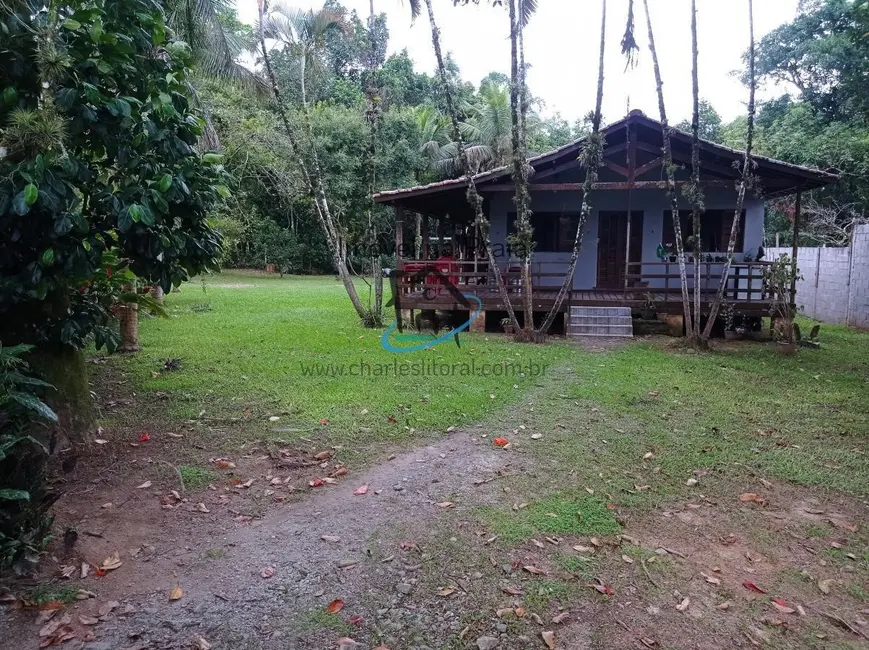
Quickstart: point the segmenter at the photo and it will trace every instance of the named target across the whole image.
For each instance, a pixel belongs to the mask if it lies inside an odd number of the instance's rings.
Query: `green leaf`
[[[153,226],[155,222],[155,219],[152,211],[148,206],[144,204],[140,206],[141,210],[141,215],[140,219],[143,224],[147,226]]]
[[[165,174],[160,180],[158,184],[158,188],[161,193],[165,193],[172,185],[172,176],[169,174]]]
[[[3,102],[8,105],[11,105],[17,103],[18,95],[17,90],[11,86],[4,89],[3,94]]]
[[[223,158],[222,154],[212,153],[207,153],[202,156],[203,163],[212,164],[219,164],[222,162]]]
[[[47,248],[43,253],[41,258],[41,262],[43,266],[49,266],[53,264],[55,259],[55,251],[51,248]]]
[[[134,222],[138,222],[141,221],[143,213],[142,207],[138,204],[132,204],[128,209],[130,219]]]
[[[54,411],[34,395],[27,393],[15,391],[8,392],[8,397],[47,420],[54,422],[58,422],[58,417]]]
[[[216,185],[214,188],[219,195],[224,198],[229,198],[231,195],[231,193],[227,186],[223,185]]]
[[[26,215],[30,210],[30,206],[26,202],[25,197],[25,193],[23,190],[18,193],[14,197],[12,202],[12,206],[14,211],[17,215],[22,216]]]
[[[4,489],[0,489],[0,500],[16,501],[19,500],[30,501],[30,493],[26,491],[22,490]]]
[[[36,185],[32,183],[26,185],[23,191],[24,193],[24,198],[25,202],[28,207],[32,206],[37,200],[39,195],[39,191]]]
[[[63,27],[70,30],[76,30],[81,27],[81,23],[76,20],[69,18],[63,23]]]

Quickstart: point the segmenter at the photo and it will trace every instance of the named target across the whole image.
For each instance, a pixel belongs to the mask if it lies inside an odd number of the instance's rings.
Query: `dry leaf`
[[[546,575],[546,571],[532,565],[527,565],[522,568],[527,572],[533,575]]]
[[[541,542],[539,542],[541,541],[534,539],[529,540],[537,547],[540,548],[544,548],[545,545]]]
[[[81,579],[85,579],[88,575],[90,572],[91,567],[89,563],[83,562],[81,565],[80,571],[80,575]]]
[[[447,501],[443,502],[441,502],[437,503],[437,506],[442,509],[446,509],[454,507],[454,503]]]
[[[119,568],[123,564],[121,560],[118,552],[117,551],[105,559],[100,567],[101,571],[108,571],[113,570]]]
[[[146,489],[151,487],[153,482],[149,480],[137,486],[137,489]]]
[[[337,543],[342,539],[338,536],[326,535],[322,535],[321,540],[328,543]]]
[[[62,577],[69,579],[76,571],[78,567],[74,565],[65,565],[60,567],[60,573]]]
[[[98,613],[100,617],[105,617],[120,606],[120,603],[117,601],[108,601],[100,606],[98,609]]]
[[[595,549],[592,547],[583,546],[581,545],[571,547],[577,552],[582,553],[594,552]]]
[[[611,596],[615,593],[614,592],[611,587],[607,585],[600,579],[596,578],[594,583],[590,583],[586,585],[592,588],[604,595]]]
[[[697,479],[692,477],[692,478],[687,479],[686,484],[687,486],[691,487],[696,486],[699,482]]]
[[[265,567],[261,569],[260,574],[263,579],[269,579],[275,575],[275,568],[268,566],[270,567]]]
[[[712,584],[716,585],[720,585],[721,584],[721,580],[719,578],[711,576],[705,573],[701,572],[701,576],[703,576],[706,582]]]
[[[716,604],[716,609],[720,610],[725,611],[729,609],[731,605],[730,601],[726,601],[717,605]]]
[[[522,590],[514,587],[503,587],[502,590],[505,594],[513,596],[520,596],[523,594]]]
[[[194,650],[211,650],[213,646],[205,639],[199,635],[193,635],[195,636],[191,639],[191,643]]]
[[[677,611],[683,612],[687,610],[690,604],[690,599],[686,597],[676,606]]]
[[[184,593],[182,588],[180,584],[176,584],[171,590],[169,594],[169,600],[172,601],[178,600],[182,598]]]
[[[569,612],[562,612],[552,618],[552,624],[560,624],[566,620],[569,616]]]
[[[747,581],[743,582],[743,586],[747,589],[756,593],[762,594],[766,594],[767,592],[763,590],[758,587],[752,582]]]
[[[771,600],[771,605],[779,612],[783,614],[792,614],[796,612],[796,610],[786,605],[786,602],[782,599],[779,598]]]
[[[520,606],[515,608],[514,613],[518,618],[520,618],[524,617],[526,613],[526,609]]]
[[[342,637],[336,641],[337,647],[338,645],[338,650],[348,650],[352,648],[359,646],[359,643],[354,640],[347,637]]]
[[[447,597],[451,595],[456,592],[456,588],[452,587],[446,587],[441,589],[437,593],[437,595],[443,597]]]
[[[364,495],[368,492],[369,486],[367,485],[362,485],[353,492],[354,495]]]
[[[200,512],[204,513],[208,513],[210,512],[206,505],[205,504],[200,502],[197,506],[197,510]]]
[[[602,544],[599,539],[595,537],[591,537],[589,541],[592,545],[593,546],[599,548],[603,545]]]
[[[96,625],[100,622],[98,618],[92,616],[84,615],[79,615],[79,621],[82,625],[89,626]]]
[[[818,587],[823,594],[829,594],[831,590],[831,587],[835,584],[835,580],[831,579],[823,579],[818,582]]]
[[[555,635],[553,631],[543,631],[541,634],[542,639],[546,645],[550,650],[554,650],[556,646],[555,643]]]
[[[331,614],[335,614],[339,612],[343,609],[344,605],[344,601],[341,599],[334,599],[326,608],[326,612]]]
[[[654,458],[654,454],[651,452],[647,452],[643,457],[644,460],[650,460]]]
[[[342,466],[342,467],[337,468],[331,475],[333,477],[339,477],[344,476],[348,474],[348,470],[347,468]]]
[[[761,495],[754,493],[748,492],[740,495],[739,500],[744,503],[754,503],[763,504],[767,502]]]
[[[623,554],[621,557],[624,562],[629,564],[633,564],[634,560],[628,556]]]

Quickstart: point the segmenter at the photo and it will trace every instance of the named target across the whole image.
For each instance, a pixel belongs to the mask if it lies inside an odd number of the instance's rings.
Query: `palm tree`
[[[663,158],[667,179],[667,194],[670,201],[673,221],[674,235],[679,265],[681,290],[686,333],[693,332],[692,320],[691,299],[688,290],[683,238],[679,213],[679,205],[675,175],[676,168],[673,162],[672,145],[663,92],[663,85],[654,37],[653,29],[647,0],[643,0],[646,18],[649,42],[649,49],[652,56],[657,92],[663,143]]]
[[[553,305],[540,328],[541,335],[545,335],[551,327],[572,284],[581,247],[586,223],[592,208],[589,197],[593,186],[598,177],[598,169],[603,163],[603,153],[605,145],[600,133],[604,85],[607,5],[606,0],[602,0],[602,10],[599,61],[599,69],[595,109],[592,118],[592,131],[580,156],[582,163],[586,170],[586,174],[583,185],[583,199],[572,251],[567,273],[557,294]]]
[[[474,177],[474,170],[470,164],[461,133],[458,113],[452,89],[450,84],[440,43],[440,35],[433,9],[433,0],[425,0],[431,30],[433,47],[435,52],[438,69],[438,75],[444,88],[446,103],[453,133],[453,137],[461,163],[463,173],[468,183],[467,199],[474,212],[476,232],[479,232],[486,251],[491,271],[514,331],[521,331],[504,280],[493,252],[490,235],[490,225],[483,210],[483,200],[478,191]],[[412,7],[419,4],[417,0],[411,2]]]
[[[692,327],[688,340],[696,346],[701,346],[701,299],[700,276],[700,260],[702,253],[701,230],[701,214],[704,208],[704,196],[700,181],[700,115],[699,92],[699,60],[697,30],[697,19],[696,0],[691,0],[692,65],[692,94],[693,102],[692,125],[692,171],[691,182],[688,194],[692,204],[692,215],[694,258],[694,309]]]
[[[331,210],[322,177],[321,170],[313,139],[309,109],[307,102],[303,102],[302,116],[307,128],[309,138],[308,147],[304,146],[290,120],[286,104],[277,82],[266,41],[266,19],[264,0],[258,0],[259,21],[257,27],[259,41],[267,76],[271,84],[276,103],[276,108],[289,140],[291,152],[295,158],[303,177],[317,217],[323,231],[338,274],[359,317],[365,322],[369,322],[370,313],[361,303],[354,282],[347,265],[346,246],[340,225]],[[295,27],[289,20],[284,21],[279,18],[269,23],[269,28],[274,30],[272,34],[281,33],[285,43],[291,43],[303,34],[315,42],[319,32],[307,31],[277,32],[280,27]],[[312,50],[300,45],[300,53],[306,58]],[[323,22],[303,20],[301,24],[307,27]],[[282,18],[290,19],[289,15],[281,13]]]
[[[710,337],[713,326],[719,312],[727,284],[727,280],[732,263],[740,226],[746,193],[751,180],[752,158],[752,153],[755,123],[756,103],[755,97],[757,84],[756,73],[756,54],[753,12],[753,0],[748,0],[750,41],[749,54],[749,96],[746,147],[744,156],[735,212],[728,245],[727,258],[721,277],[715,299],[711,305],[706,325],[702,333],[702,339],[707,342]]]

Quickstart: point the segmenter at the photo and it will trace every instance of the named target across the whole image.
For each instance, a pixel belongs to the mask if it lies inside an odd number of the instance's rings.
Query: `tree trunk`
[[[513,180],[515,188],[514,201],[517,213],[515,240],[517,244],[517,253],[521,260],[521,276],[523,299],[525,334],[529,338],[534,330],[533,313],[533,290],[531,274],[531,262],[533,251],[533,231],[530,223],[529,206],[530,201],[522,114],[525,108],[523,99],[524,93],[524,76],[519,66],[519,47],[522,29],[521,20],[517,18],[516,4],[517,0],[509,0],[509,12],[511,27],[511,77],[510,94],[511,130]]]
[[[291,150],[296,159],[307,187],[309,195],[315,206],[315,211],[327,241],[336,269],[354,308],[360,318],[364,321],[368,313],[362,304],[346,263],[346,252],[341,240],[341,235],[332,216],[321,178],[319,163],[311,136],[311,162],[310,169],[305,160],[302,147],[290,123],[287,110],[274,73],[265,40],[263,28],[264,16],[263,0],[258,0],[259,26],[259,41],[263,55],[263,60],[276,102],[277,109],[291,146]],[[310,137],[312,133],[307,107],[307,100],[303,97],[304,110],[302,112]],[[304,95],[304,70],[302,83]]]
[[[600,135],[600,129],[602,118],[602,106],[604,85],[607,5],[606,0],[602,0],[602,12],[599,59],[599,69],[595,110],[593,117],[592,132],[580,157],[586,169],[586,174],[583,186],[583,199],[572,251],[567,273],[559,290],[552,307],[541,325],[539,332],[544,337],[551,327],[563,303],[565,297],[571,290],[579,254],[581,250],[585,227],[592,208],[589,197],[592,187],[598,176],[598,169],[603,163],[604,143]]]
[[[746,148],[743,161],[743,166],[737,198],[737,203],[728,245],[727,257],[714,302],[711,304],[707,322],[702,334],[702,340],[708,341],[719,312],[724,295],[738,237],[747,188],[750,182],[752,163],[751,157],[753,144],[756,106],[755,99],[757,82],[756,77],[756,59],[753,12],[753,0],[749,0],[749,23],[750,37],[749,60],[749,78],[750,82]]]
[[[438,66],[438,74],[444,87],[445,97],[453,132],[464,176],[468,181],[467,199],[474,211],[475,217],[475,224],[478,228],[485,247],[491,270],[501,298],[515,331],[520,331],[520,327],[510,300],[505,283],[494,255],[490,237],[490,224],[483,211],[483,200],[478,191],[474,177],[474,171],[471,167],[460,131],[458,114],[447,74],[440,44],[439,32],[433,11],[432,0],[425,0],[429,18],[432,35],[432,41]]]
[[[698,48],[696,0],[692,0],[691,5],[692,61],[692,91],[693,101],[692,124],[692,170],[690,194],[692,205],[692,220],[694,244],[694,309],[692,325],[689,336],[690,343],[696,347],[702,347],[703,343],[701,339],[701,309],[700,260],[702,253],[701,230],[701,216],[704,209],[704,197],[702,188],[700,184],[700,148],[699,125],[699,53]]]
[[[138,341],[138,315],[139,307],[137,303],[121,302],[116,309],[116,312],[119,323],[120,336],[121,341],[117,351],[125,353],[134,353],[142,349]],[[133,283],[123,287],[124,291],[130,293],[136,293],[136,285]]]
[[[663,85],[657,53],[655,45],[654,34],[647,0],[643,0],[647,23],[650,51],[653,61],[660,117],[662,128],[663,150],[664,165],[667,178],[667,194],[670,201],[673,219],[674,233],[680,272],[680,281],[686,332],[693,332],[691,302],[687,282],[687,272],[685,260],[683,239],[679,214],[679,206],[675,174],[676,169],[673,160],[671,139],[663,92]]]

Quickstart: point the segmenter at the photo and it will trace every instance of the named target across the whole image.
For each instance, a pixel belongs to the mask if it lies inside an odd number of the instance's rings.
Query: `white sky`
[[[527,80],[532,93],[546,101],[546,115],[558,112],[573,122],[593,109],[597,76],[601,2],[597,0],[538,0],[539,7],[525,33],[526,60],[531,66]],[[748,91],[730,73],[742,67],[741,56],[749,44],[747,0],[697,0],[700,59],[700,94],[713,104],[726,121],[744,113]],[[493,8],[488,0],[481,0],[481,6],[454,7],[452,0],[433,0],[445,51],[450,51],[461,68],[462,78],[476,84],[493,69],[509,75],[510,61],[509,22],[505,8]],[[611,123],[624,115],[628,104],[658,118],[654,75],[648,49],[642,0],[635,1],[637,39],[642,49],[637,69],[626,72],[619,48],[625,24],[627,0],[609,0],[604,118]],[[672,124],[691,115],[691,67],[690,0],[649,0],[670,120]],[[389,52],[407,49],[418,71],[434,72],[435,62],[428,20],[423,6],[423,15],[411,26],[409,7],[401,0],[374,0],[376,12],[385,12],[390,33]],[[757,39],[795,16],[798,0],[755,0],[755,30]],[[253,23],[256,17],[256,0],[236,0],[241,21]],[[358,11],[363,18],[369,14],[369,0],[342,0],[344,6]],[[301,8],[321,7],[322,0],[296,0],[295,5]]]

